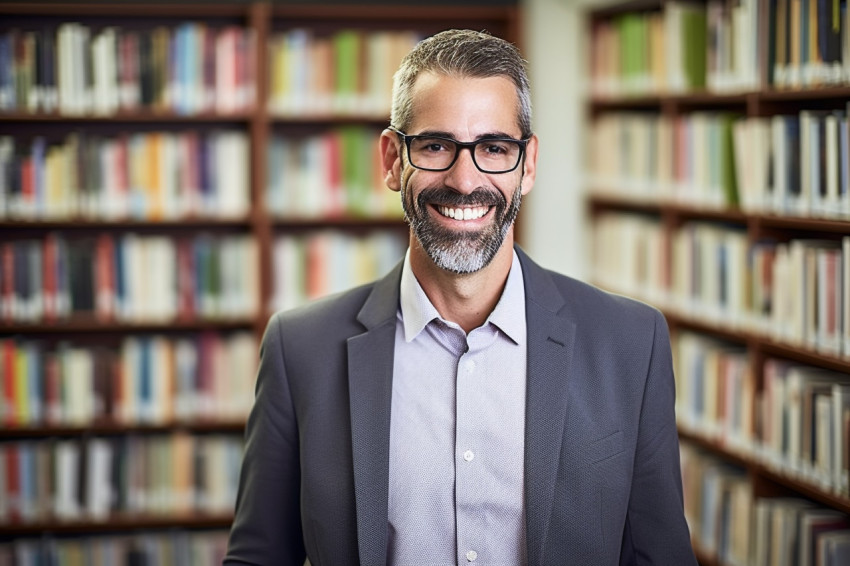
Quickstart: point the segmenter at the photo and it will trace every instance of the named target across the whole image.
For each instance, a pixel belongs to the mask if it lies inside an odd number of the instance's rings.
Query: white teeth
[[[443,215],[453,219],[462,220],[472,220],[480,218],[486,214],[488,209],[487,207],[463,208],[459,208],[439,207],[439,212]]]

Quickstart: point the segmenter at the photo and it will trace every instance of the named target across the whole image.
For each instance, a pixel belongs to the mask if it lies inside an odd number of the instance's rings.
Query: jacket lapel
[[[368,566],[385,564],[387,551],[388,493],[390,415],[396,317],[399,300],[399,285],[401,269],[401,263],[391,273],[377,282],[357,318],[367,328],[365,333],[348,338],[348,370],[353,456],[354,481],[360,563]]]
[[[567,412],[568,377],[566,373],[571,363],[575,333],[575,322],[559,313],[565,304],[564,299],[546,272],[530,260],[521,250],[517,248],[523,270],[526,298],[527,338],[527,387],[525,453],[525,482],[527,543],[528,565],[542,564],[549,520],[551,515]]]

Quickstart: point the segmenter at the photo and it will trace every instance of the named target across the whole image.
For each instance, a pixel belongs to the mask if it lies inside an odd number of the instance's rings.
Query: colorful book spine
[[[105,523],[115,516],[157,516],[201,513],[225,515],[233,511],[244,440],[237,435],[212,434],[202,435],[176,432],[166,436],[127,436],[107,438],[62,439],[52,442],[12,441],[0,443],[0,462],[6,478],[0,489],[5,504],[1,509],[0,524],[33,523],[55,520]]]
[[[207,112],[230,113],[248,110],[254,106],[256,97],[256,43],[254,30],[233,26],[211,28],[197,22],[184,22],[172,27],[159,26],[149,29],[131,31],[109,26],[96,31],[81,24],[68,22],[39,32],[13,30],[0,30],[0,111],[41,112],[71,115],[107,115],[144,108],[181,114],[195,114]]]

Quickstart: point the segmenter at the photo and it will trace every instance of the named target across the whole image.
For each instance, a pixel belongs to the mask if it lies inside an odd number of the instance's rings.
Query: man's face
[[[393,171],[388,171],[388,186],[400,190],[405,215],[415,237],[432,261],[440,268],[457,273],[472,273],[488,265],[510,234],[512,243],[512,226],[520,207],[521,197],[532,187],[534,162],[529,170],[527,162],[536,158],[536,138],[529,145],[526,161],[510,172],[498,174],[482,173],[475,164],[469,150],[460,150],[455,163],[446,171],[437,172],[420,170],[411,166],[409,160],[392,159]],[[413,121],[405,133],[409,135],[433,135],[467,142],[494,137],[521,139],[517,117],[518,102],[515,87],[509,79],[501,77],[483,78],[457,78],[426,72],[418,78],[413,90]],[[396,141],[396,150],[403,153],[402,144]],[[391,182],[389,176],[397,175]]]

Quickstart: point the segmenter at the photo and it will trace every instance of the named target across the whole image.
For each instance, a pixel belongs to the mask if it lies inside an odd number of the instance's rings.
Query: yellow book
[[[31,419],[28,395],[29,391],[29,362],[27,358],[27,351],[23,348],[17,348],[15,352],[15,389],[14,404],[15,408],[13,414],[17,415],[15,420],[16,424],[30,424]]]
[[[149,192],[149,200],[148,217],[152,220],[161,220],[164,215],[164,191],[160,181],[162,164],[160,157],[161,155],[162,133],[151,133],[146,136],[147,158],[146,168],[147,170],[147,188]]]

